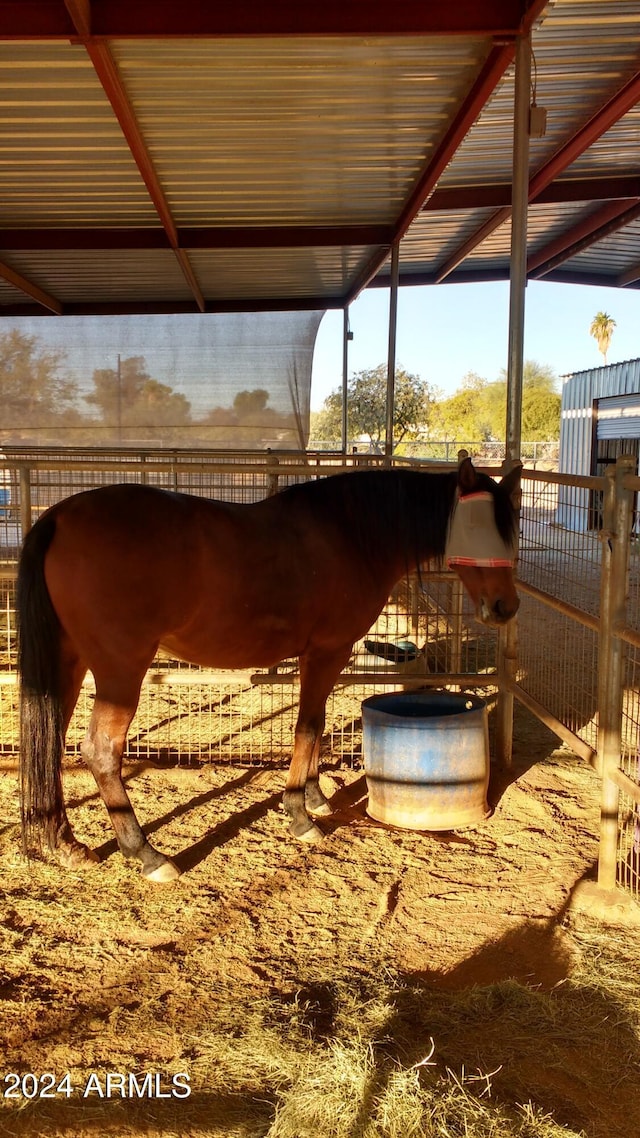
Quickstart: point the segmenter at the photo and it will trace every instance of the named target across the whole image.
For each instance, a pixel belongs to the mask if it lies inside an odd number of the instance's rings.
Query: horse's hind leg
[[[63,636],[61,644],[60,669],[61,685],[62,689],[61,696],[63,716],[63,736],[65,736],[76,705],[86,670],[73,648]],[[97,863],[100,859],[87,845],[78,841],[75,837],[63,803],[58,822],[55,838],[55,855],[60,864],[67,868],[75,868],[83,864]]]
[[[125,858],[137,858],[142,863],[142,875],[155,882],[171,881],[179,875],[179,871],[173,862],[153,847],[148,841],[139,824],[124,786],[121,775],[122,756],[127,732],[137,706],[140,685],[138,681],[128,692],[97,684],[96,699],[87,734],[82,746],[83,756],[93,774],[112,823],[120,849]]]

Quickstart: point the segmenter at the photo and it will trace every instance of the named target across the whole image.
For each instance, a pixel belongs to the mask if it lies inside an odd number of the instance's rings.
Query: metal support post
[[[395,242],[391,250],[391,272],[389,326],[388,359],[386,407],[385,458],[390,462],[394,447],[393,433],[395,396],[396,343],[397,327],[397,314],[399,267],[399,242]]]
[[[21,465],[19,469],[20,501],[20,519],[22,535],[23,541],[32,526],[31,475],[29,467]]]
[[[512,193],[511,253],[508,357],[507,378],[506,455],[503,471],[507,471],[521,454],[521,431],[527,241],[528,186],[529,182],[529,117],[531,74],[531,48],[529,36],[523,36],[518,39],[516,50]],[[517,673],[517,624],[515,618],[500,629],[498,637],[498,676],[499,692],[496,709],[497,719],[496,745],[497,759],[501,766],[508,767],[512,762],[514,696],[504,685],[515,681]]]
[[[343,455],[346,455],[348,442],[348,353],[349,331],[349,309],[348,306],[343,309],[343,360],[342,383],[342,407],[341,430],[341,450]]]
[[[519,459],[521,450],[521,433],[525,296],[527,273],[527,230],[529,167],[529,119],[531,76],[531,49],[529,36],[523,36],[518,39],[516,52],[512,192],[509,328],[507,386],[506,459]]]

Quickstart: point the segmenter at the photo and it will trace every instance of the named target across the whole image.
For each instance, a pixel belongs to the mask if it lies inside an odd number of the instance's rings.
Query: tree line
[[[397,448],[404,441],[428,440],[475,441],[505,441],[507,372],[502,371],[498,380],[490,381],[473,372],[466,373],[454,394],[446,398],[435,386],[400,367],[395,376],[394,441]],[[355,373],[347,381],[347,419],[349,440],[363,439],[378,450],[384,444],[386,421],[387,368],[384,363]],[[522,409],[522,437],[528,441],[549,441],[559,438],[561,397],[558,391],[558,378],[550,367],[531,360],[524,363]],[[315,440],[339,445],[342,427],[342,388],[330,392],[320,411],[312,414],[311,433]]]
[[[9,442],[60,441],[60,435],[76,444],[103,442],[109,445],[159,441],[164,445],[179,444],[222,446],[255,447],[302,444],[300,416],[270,408],[268,391],[260,388],[237,391],[230,406],[215,406],[195,418],[188,398],[150,375],[143,355],[119,359],[116,367],[94,369],[86,392],[66,373],[64,352],[46,349],[35,337],[13,330],[0,335],[0,381],[2,392],[1,438]],[[506,414],[506,374],[492,382],[471,371],[465,375],[457,391],[447,398],[427,381],[399,367],[395,380],[394,439],[396,446],[407,440],[504,441]],[[366,439],[373,447],[381,447],[385,438],[387,367],[383,364],[351,374],[347,386],[348,439]],[[522,434],[527,441],[556,439],[559,435],[560,409],[557,379],[551,368],[530,360],[524,364]],[[312,415],[311,431],[313,439],[338,447],[342,438],[342,388],[328,395],[321,411]]]

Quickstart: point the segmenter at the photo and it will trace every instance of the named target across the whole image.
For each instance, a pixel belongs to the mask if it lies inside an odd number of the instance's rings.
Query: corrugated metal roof
[[[640,202],[640,3],[636,0],[529,0],[523,21],[521,0],[486,0],[466,27],[456,5],[407,3],[397,9],[373,0],[368,5],[292,10],[289,5],[248,0],[239,17],[230,3],[193,8],[140,2],[127,8],[110,0],[67,8],[63,0],[34,0],[25,6],[0,4],[0,313],[263,307],[342,306],[372,279],[386,283],[390,244],[401,236],[400,281],[459,280],[509,275],[508,188],[511,182],[514,37],[533,23],[536,99],[548,112],[546,135],[530,141],[530,176],[539,179],[552,160],[555,174],[530,207],[529,254],[539,260],[537,275],[634,286],[640,282],[640,228],[634,217],[610,218],[601,233],[600,208],[609,201]],[[466,191],[453,209],[434,208],[440,191]],[[566,182],[576,179],[585,185],[567,201]],[[614,110],[601,130],[597,125],[612,102]],[[570,235],[584,225],[579,249]],[[587,247],[590,217],[596,240]],[[613,179],[631,177],[619,191]],[[295,35],[282,29],[295,18]]]

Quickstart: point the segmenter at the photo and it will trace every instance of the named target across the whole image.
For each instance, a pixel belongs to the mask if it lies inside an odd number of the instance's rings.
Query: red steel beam
[[[638,219],[640,215],[640,206],[636,200],[632,206],[603,224],[573,242],[570,246],[566,246],[534,270],[531,275],[535,279],[545,276],[567,261],[587,248]]]
[[[575,254],[575,249],[579,243],[582,249],[600,240],[603,235],[600,230],[617,221],[616,228],[627,223],[622,219],[632,207],[637,206],[638,198],[610,202],[600,208],[529,257],[527,261],[527,273],[535,278],[543,276],[552,269]]]
[[[93,35],[109,39],[127,37],[204,37],[262,35],[474,35],[487,36],[516,34],[522,22],[522,0],[459,0],[446,4],[439,0],[405,0],[400,4],[391,4],[386,0],[325,0],[320,4],[307,4],[294,0],[245,0],[241,3],[206,0],[193,0],[180,4],[172,0],[103,0],[93,5],[87,0],[73,0],[67,5],[61,0],[0,0],[0,38],[48,39]],[[80,27],[74,9],[84,9]]]
[[[90,40],[86,44],[86,50],[119,123],[132,155],[149,193],[171,246],[201,312],[205,310],[205,301],[187,255],[179,247],[178,234],[172,215],[132,107],[107,43]],[[69,5],[72,9],[76,7],[75,3]]]
[[[640,100],[640,72],[638,72],[578,131],[574,134],[534,176],[529,183],[529,202],[534,201],[554,180],[561,173]],[[462,244],[438,271],[438,282],[444,280],[468,255],[475,248],[509,218],[511,212],[509,207],[500,210],[473,235]]]
[[[422,208],[427,197],[433,190],[439,178],[496,87],[515,55],[515,43],[499,44],[494,43],[470,91],[464,100],[437,149],[422,173],[394,226],[394,241],[400,240]],[[384,248],[371,260],[352,286],[345,301],[347,305],[352,303],[361,290],[373,279],[384,263],[388,255],[388,248]]]
[[[58,315],[62,315],[63,309],[62,304],[57,299],[46,292],[5,264],[0,261],[0,276],[18,290],[29,296],[45,309]],[[3,305],[3,312],[6,310]]]
[[[591,202],[640,197],[640,175],[622,175],[600,178],[575,178],[554,181],[537,195],[536,204],[555,204],[569,202]],[[511,183],[500,183],[475,186],[469,185],[437,188],[422,208],[424,212],[449,211],[460,211],[482,208],[496,209],[511,205]]]
[[[390,243],[392,236],[391,225],[353,225],[349,226],[278,226],[228,227],[224,226],[202,227],[181,227],[176,230],[179,249],[244,249],[378,246]],[[100,228],[0,228],[0,249],[13,250],[59,250],[70,249],[83,250],[128,249],[153,250],[171,248],[166,230],[157,227],[123,228],[108,227]]]

